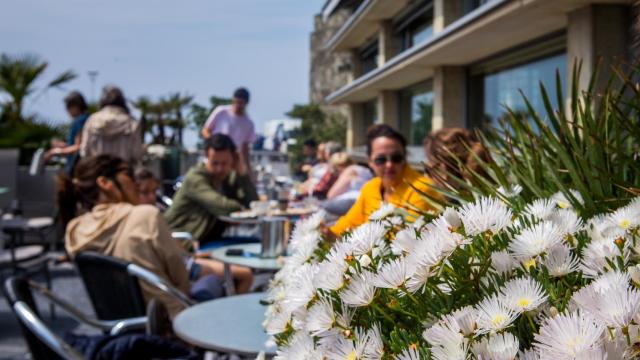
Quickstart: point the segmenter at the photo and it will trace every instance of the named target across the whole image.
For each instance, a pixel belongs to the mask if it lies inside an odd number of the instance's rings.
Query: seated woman
[[[187,270],[184,263],[184,253],[175,240],[171,238],[171,233],[162,215],[156,207],[147,205],[138,205],[138,188],[134,180],[132,171],[128,164],[119,158],[109,155],[101,155],[94,157],[83,158],[77,165],[72,178],[63,176],[59,183],[58,204],[63,224],[66,225],[65,246],[70,256],[85,251],[95,251],[134,263],[147,269],[166,280],[178,289],[199,299],[205,299],[194,293],[195,288],[191,287]],[[155,297],[163,302],[172,318],[184,307],[177,299],[141,282],[144,297],[148,301]],[[218,289],[210,288],[209,298],[221,295],[221,285],[217,283]],[[78,210],[85,211],[82,215],[76,217]]]
[[[185,261],[190,276],[190,280],[193,281],[208,275],[224,276],[224,264],[216,260],[199,257],[201,254],[195,253],[197,246],[193,247],[197,241],[180,244],[185,251]],[[140,204],[144,204],[157,206],[156,199],[156,194],[160,184],[151,171],[142,168],[137,170],[135,175],[139,193],[139,200]],[[231,265],[230,268],[235,284],[236,292],[241,294],[248,292],[253,282],[253,274],[250,268],[235,265]]]
[[[413,218],[419,216],[418,210],[424,211],[433,210],[423,193],[433,197],[440,197],[431,186],[432,181],[410,167],[406,160],[406,140],[402,135],[386,124],[378,124],[370,127],[367,132],[367,152],[370,167],[374,170],[376,177],[366,183],[362,188],[358,199],[348,212],[342,217],[324,234],[338,236],[368,221],[369,215],[380,208],[382,202],[388,203],[400,208],[406,209]]]
[[[455,190],[461,190],[461,181],[469,180],[473,173],[490,181],[483,168],[483,164],[492,161],[490,154],[478,139],[473,132],[467,129],[456,127],[438,129],[432,132],[425,138],[423,143],[426,157],[425,172],[439,187]]]
[[[346,153],[341,152],[333,155],[330,162],[338,169],[339,175],[336,180],[327,193],[326,200],[322,205],[325,210],[332,214],[340,216],[344,215],[353,205],[360,194],[360,190],[366,182],[373,178],[373,174],[369,168],[358,164],[353,164],[353,162]]]

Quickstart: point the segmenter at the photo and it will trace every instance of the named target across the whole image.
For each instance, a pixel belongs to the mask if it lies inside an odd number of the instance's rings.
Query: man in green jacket
[[[222,134],[215,134],[204,141],[204,148],[207,161],[196,165],[189,170],[185,177],[182,185],[173,198],[173,203],[165,214],[169,226],[175,231],[188,231],[199,241],[209,241],[221,238],[225,225],[217,220],[219,216],[224,215],[249,207],[250,202],[258,199],[255,188],[247,174],[247,170],[244,164],[239,163],[235,144],[229,136]]]

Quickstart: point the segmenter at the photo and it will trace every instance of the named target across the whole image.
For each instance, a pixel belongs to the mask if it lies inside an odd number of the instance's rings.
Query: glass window
[[[365,47],[360,51],[361,73],[360,75],[363,75],[377,68],[378,66],[379,50],[378,43],[379,42],[375,41],[369,45]]]
[[[558,108],[556,92],[556,68],[560,71],[562,82],[566,85],[566,54],[559,54],[551,57],[531,62],[526,64],[485,76],[484,83],[484,116],[487,122],[493,123],[506,115],[506,106],[516,112],[528,112],[522,95],[527,98],[537,113],[543,116],[546,112],[540,90],[540,82],[542,82],[549,93],[554,108]]]
[[[370,125],[378,122],[378,117],[377,100],[373,100],[369,101],[362,104],[363,129],[366,131]]]
[[[423,1],[414,6],[407,9],[405,13],[399,16],[395,23],[395,30],[396,36],[399,42],[401,52],[407,50],[415,45],[425,41],[433,35],[433,6],[432,1]]]
[[[427,82],[413,86],[404,90],[400,91],[400,126],[401,130],[407,138],[409,145],[421,145],[424,138],[431,130],[432,126],[433,104],[433,95],[431,83]]]
[[[463,9],[465,14],[466,14],[487,3],[492,0],[463,0]]]
[[[558,108],[556,89],[556,71],[560,73],[560,78],[565,89],[567,72],[566,38],[563,34],[537,41],[470,67],[469,90],[469,121],[476,126],[496,126],[508,113],[507,108],[517,113],[528,113],[523,94],[543,120],[547,114],[540,90],[541,82],[548,93],[552,106]]]

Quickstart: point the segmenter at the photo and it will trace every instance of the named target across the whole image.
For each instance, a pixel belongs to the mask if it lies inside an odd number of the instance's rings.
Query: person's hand
[[[60,154],[61,150],[60,148],[54,148],[49,150],[44,154],[43,158],[43,162],[45,163],[48,163],[54,156]]]
[[[334,242],[339,238],[336,234],[332,232],[329,226],[323,222],[322,222],[319,227],[320,232],[323,236],[326,241],[330,242]]]
[[[301,167],[302,172],[307,173],[311,171],[312,167],[311,165],[307,164],[306,164]]]

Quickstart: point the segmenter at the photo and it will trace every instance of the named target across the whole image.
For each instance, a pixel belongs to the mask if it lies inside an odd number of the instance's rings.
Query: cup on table
[[[289,202],[289,197],[290,193],[289,189],[282,189],[278,191],[278,198],[277,196],[278,204],[278,209],[283,212],[287,210]]]

